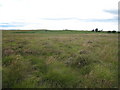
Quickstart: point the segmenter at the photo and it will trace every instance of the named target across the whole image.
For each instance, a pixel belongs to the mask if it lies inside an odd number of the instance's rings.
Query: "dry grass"
[[[4,75],[3,82],[3,87],[12,88],[55,88],[53,87],[60,88],[66,87],[71,88],[80,88],[78,87],[87,88],[113,88],[117,87],[118,81],[117,74],[118,76],[118,38],[117,34],[97,33],[85,33],[83,32],[81,33],[68,31],[68,33],[62,31],[59,33],[55,32],[45,33],[40,33],[40,31],[35,31],[35,33],[29,33],[31,31],[27,31],[28,33],[14,33],[19,31],[3,31],[3,77]]]

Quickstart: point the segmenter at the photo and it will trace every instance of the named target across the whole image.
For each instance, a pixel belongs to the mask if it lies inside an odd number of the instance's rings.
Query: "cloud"
[[[93,1],[89,0],[0,0],[0,9],[1,14],[0,15],[0,28],[10,29],[13,28],[24,29],[22,28],[29,29],[34,29],[32,28],[38,29],[36,28],[58,29],[68,28],[73,29],[89,29],[94,27],[100,27],[108,29],[112,29],[118,26],[117,25],[116,23],[117,21],[117,10],[118,0],[91,0]]]
[[[0,7],[2,7],[2,4],[0,4]]]
[[[105,10],[103,11],[111,14],[119,15],[118,14],[118,10]]]
[[[42,18],[42,20],[84,20],[79,18],[73,17],[69,17],[71,18]]]
[[[118,20],[118,18],[116,17],[112,18],[106,19],[89,19],[85,21],[94,22],[117,22]]]
[[[82,19],[74,17],[70,17],[72,18],[42,18],[42,20],[51,20],[55,21],[53,20],[58,21],[71,20],[75,20],[83,22],[117,22],[117,17],[105,19]]]

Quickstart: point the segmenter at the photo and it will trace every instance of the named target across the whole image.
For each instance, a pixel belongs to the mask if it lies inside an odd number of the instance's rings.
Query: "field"
[[[76,31],[49,31],[45,30],[41,31],[26,31],[14,30],[12,31],[3,31],[3,51],[2,49],[3,58],[2,62],[3,68],[3,88],[114,88],[118,87],[118,34],[107,33],[105,32],[100,32]]]

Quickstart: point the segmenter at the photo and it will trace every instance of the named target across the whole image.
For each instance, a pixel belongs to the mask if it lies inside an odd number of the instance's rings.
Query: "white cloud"
[[[76,18],[88,20],[91,19],[111,19],[118,15],[116,15],[105,12],[104,10],[111,10],[118,9],[118,0],[1,0],[0,3],[0,23],[7,23],[16,22],[20,22],[29,23],[22,27],[14,27],[12,28],[24,29],[35,29],[39,28],[54,29],[62,29],[66,28],[71,29],[88,29],[86,30],[92,29],[97,27],[108,30],[106,29],[112,29],[110,30],[116,29],[117,31],[117,23],[115,22],[89,22],[74,20],[63,20],[59,21],[55,20],[44,20],[44,18]],[[6,28],[9,29],[9,28],[10,27]],[[30,24],[31,23],[33,24]]]

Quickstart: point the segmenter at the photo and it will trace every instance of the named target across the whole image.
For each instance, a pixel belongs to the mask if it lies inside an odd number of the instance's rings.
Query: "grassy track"
[[[14,30],[16,31],[3,31],[3,61],[2,59],[3,67],[3,88],[110,88],[117,87],[118,79],[118,35],[116,34],[111,34],[99,32],[97,33],[93,32],[73,31],[20,31]]]

